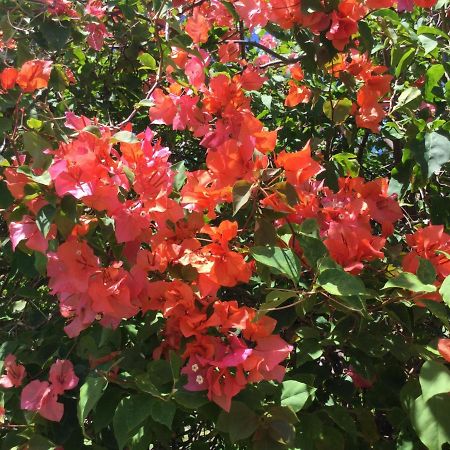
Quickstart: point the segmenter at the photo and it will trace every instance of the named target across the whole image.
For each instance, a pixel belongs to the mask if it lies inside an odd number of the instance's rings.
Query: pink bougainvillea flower
[[[56,228],[55,224],[52,224],[47,235],[45,238],[39,230],[34,219],[29,216],[24,216],[20,222],[10,222],[9,227],[10,236],[13,252],[21,240],[26,240],[26,246],[31,249],[44,253],[46,252],[48,245],[48,241],[56,236]]]
[[[8,354],[4,361],[4,369],[6,373],[0,377],[0,387],[6,388],[17,387],[21,385],[26,373],[24,366],[16,363],[16,355]]]
[[[51,366],[49,374],[49,380],[51,384],[54,391],[58,394],[62,394],[66,390],[72,389],[77,386],[79,379],[75,374],[72,362],[68,360],[58,360]]]
[[[88,44],[92,49],[99,51],[103,48],[105,38],[109,37],[110,33],[107,31],[106,26],[102,23],[90,23],[86,25],[85,30],[89,35],[87,39]]]
[[[57,394],[51,385],[46,381],[34,380],[25,386],[22,391],[20,400],[21,402],[21,409],[38,412],[43,417],[49,420],[59,422],[63,416],[64,410],[63,404],[57,402]]]

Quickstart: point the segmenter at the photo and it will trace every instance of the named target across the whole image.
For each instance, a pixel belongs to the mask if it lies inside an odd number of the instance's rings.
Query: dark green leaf
[[[294,380],[287,380],[282,383],[281,405],[290,407],[296,412],[300,411],[305,405],[309,400],[313,398],[316,390],[316,388],[310,386],[304,383],[299,382]]]
[[[396,277],[391,279],[384,285],[383,289],[396,288],[404,289],[415,292],[435,292],[436,288],[433,284],[425,284],[421,282],[419,278],[415,275],[407,272],[403,272]]]
[[[47,237],[53,220],[56,214],[56,210],[54,206],[48,204],[41,208],[38,212],[36,216],[36,225],[37,227],[44,237]]]
[[[122,450],[128,441],[134,434],[134,432],[151,413],[152,398],[144,394],[136,394],[122,399],[116,409],[113,420],[114,434],[118,443],[119,450]]]
[[[423,396],[419,396],[414,403],[410,415],[412,424],[423,444],[430,450],[442,450],[442,444],[450,442],[450,397],[447,393],[443,395],[436,396],[426,401]]]
[[[81,387],[80,390],[77,413],[79,422],[81,426],[84,434],[85,430],[85,421],[89,414],[94,408],[101,397],[108,383],[106,379],[98,377],[89,376]]]
[[[432,397],[439,394],[450,393],[450,372],[444,365],[434,361],[426,361],[421,369],[419,378],[422,391],[423,400],[426,402]]]
[[[350,274],[341,269],[324,269],[319,275],[317,279],[317,284],[326,290],[329,294],[340,296],[349,296],[362,295],[366,294],[366,289],[361,279]]]
[[[232,443],[248,438],[254,433],[258,425],[258,418],[252,410],[242,402],[233,401],[229,413],[225,411],[221,411],[216,426],[218,430],[226,432],[230,434],[230,439]]]
[[[234,184],[232,193],[233,197],[233,215],[235,215],[242,207],[246,205],[250,198],[252,190],[252,184],[244,180],[240,180]]]
[[[150,410],[153,420],[166,426],[167,428],[172,429],[172,423],[175,415],[176,409],[175,404],[171,401],[165,401],[158,398],[153,398],[150,405]]]
[[[300,278],[301,270],[301,264],[299,259],[291,249],[283,249],[279,247],[269,246],[264,247],[254,247],[251,249],[251,253],[254,259],[260,263],[271,268],[272,271],[276,274],[282,274],[296,282]]]

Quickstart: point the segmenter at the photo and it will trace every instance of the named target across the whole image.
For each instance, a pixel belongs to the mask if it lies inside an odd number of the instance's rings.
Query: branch
[[[357,152],[357,160],[360,166],[360,170],[362,175],[364,175],[363,166],[363,162],[364,150],[366,146],[369,136],[370,133],[368,129],[365,129],[364,135],[359,145]]]
[[[248,41],[244,40],[226,40],[223,42],[241,44],[243,47],[248,46],[256,47],[264,51],[272,56],[276,58],[281,62],[285,63],[286,64],[293,64],[299,61],[300,60],[297,56],[297,58],[288,58],[259,43],[259,42]]]

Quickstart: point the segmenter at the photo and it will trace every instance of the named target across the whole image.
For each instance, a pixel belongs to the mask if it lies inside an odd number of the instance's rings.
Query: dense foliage
[[[450,25],[447,0],[110,0],[0,0],[0,370],[0,449],[192,449],[317,450],[450,448],[450,207],[450,118]]]

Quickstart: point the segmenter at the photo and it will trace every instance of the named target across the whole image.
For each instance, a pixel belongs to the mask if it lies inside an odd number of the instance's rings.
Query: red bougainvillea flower
[[[356,388],[361,389],[368,389],[372,387],[373,387],[373,381],[363,377],[363,376],[354,370],[352,366],[351,365],[348,369],[344,370],[344,373],[351,378]]]
[[[331,40],[334,46],[337,50],[342,51],[349,41],[351,36],[358,31],[358,26],[356,21],[351,18],[344,15],[340,12],[333,11],[331,18],[332,19],[332,23],[330,28],[326,35],[327,39]]]
[[[437,273],[439,282],[450,275],[450,260],[446,254],[450,253],[450,235],[444,232],[444,225],[430,225],[415,232],[414,234],[406,236],[406,240],[411,250],[404,258],[402,264],[404,270],[413,273],[417,272],[419,265],[419,257],[429,260],[433,265]]]
[[[90,47],[96,51],[100,51],[103,47],[105,38],[110,37],[111,34],[107,31],[106,26],[102,23],[95,23],[93,22],[86,25],[85,30],[88,34],[87,42]]]
[[[51,421],[59,422],[63,416],[64,410],[63,404],[57,401],[57,393],[51,385],[46,381],[34,380],[25,386],[21,393],[20,403],[21,401],[21,409],[38,412],[43,417]]]
[[[434,6],[437,2],[437,0],[414,0],[414,3],[418,6],[424,8],[430,8]]]
[[[450,339],[446,338],[443,338],[438,340],[438,350],[443,358],[448,362],[450,362]]]
[[[24,366],[16,363],[16,355],[8,354],[5,359],[3,367],[6,373],[0,377],[0,387],[6,388],[17,387],[21,385],[26,373]]]
[[[92,300],[92,308],[95,312],[105,314],[115,319],[120,320],[124,318],[130,318],[138,312],[138,306],[133,304],[130,289],[131,280],[128,272],[122,268],[120,263],[113,263],[110,267],[102,269],[90,278],[88,292]]]
[[[52,68],[52,62],[43,60],[32,60],[24,63],[20,69],[17,76],[16,82],[23,91],[28,93],[33,92],[38,89],[41,89],[47,87]]]
[[[55,393],[62,394],[66,390],[72,389],[77,386],[79,379],[75,374],[72,362],[68,360],[58,360],[54,363],[53,363],[50,369],[49,376],[49,380]]]

